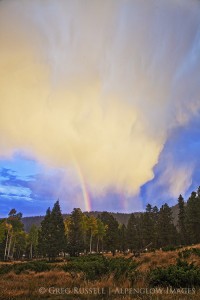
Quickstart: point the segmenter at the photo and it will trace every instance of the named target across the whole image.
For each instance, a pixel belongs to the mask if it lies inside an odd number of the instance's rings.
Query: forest
[[[178,220],[177,225],[174,225],[171,208],[166,203],[160,207],[147,205],[144,213],[135,215],[134,213],[130,214],[127,225],[121,224],[115,219],[111,213],[105,211],[95,217],[91,215],[84,214],[80,208],[74,208],[71,214],[64,218],[61,212],[59,201],[56,201],[52,210],[48,208],[45,216],[39,227],[32,225],[29,232],[25,232],[22,220],[22,213],[13,209],[9,212],[8,217],[0,220],[0,259],[3,261],[39,258],[48,258],[49,261],[53,261],[56,257],[75,256],[91,253],[98,253],[111,252],[113,256],[117,253],[140,255],[140,252],[149,251],[166,247],[171,248],[179,246],[196,244],[200,242],[200,187],[196,192],[192,192],[188,200],[186,202],[180,194],[178,200]]]
[[[45,216],[39,226],[32,224],[29,231],[25,231],[23,222],[22,213],[13,209],[9,212],[8,217],[0,220],[0,287],[0,299],[67,299],[112,299],[140,299],[165,300],[172,299],[199,299],[200,271],[200,187],[196,192],[192,192],[186,202],[180,194],[178,201],[178,214],[176,222],[174,222],[171,209],[166,202],[160,208],[147,204],[145,212],[135,214],[131,213],[126,225],[117,221],[113,214],[106,211],[94,215],[82,212],[80,208],[76,208],[68,215],[62,215],[59,201],[56,201],[52,209],[48,208]]]

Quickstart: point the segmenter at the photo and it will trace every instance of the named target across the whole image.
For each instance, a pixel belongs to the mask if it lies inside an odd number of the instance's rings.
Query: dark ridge
[[[22,219],[22,223],[23,221],[25,231],[28,232],[33,224],[39,227],[41,223],[44,218],[44,216],[34,216],[30,217],[23,217]],[[117,220],[119,224],[122,224],[127,225],[129,217],[130,217],[131,213],[117,213],[111,212],[112,216]],[[178,215],[178,205],[176,205],[172,207],[171,206],[173,219],[174,220],[174,224],[177,225]],[[94,211],[90,211],[92,212],[84,212],[84,214],[89,215],[96,217],[102,213],[103,212]],[[134,216],[138,216],[144,212],[134,212]],[[65,219],[67,217],[71,215],[69,214],[63,214],[63,218]]]

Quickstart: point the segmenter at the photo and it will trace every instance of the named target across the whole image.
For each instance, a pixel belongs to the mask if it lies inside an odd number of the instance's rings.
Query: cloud
[[[138,193],[141,186],[154,177],[153,168],[156,164],[170,131],[178,126],[186,124],[196,115],[200,107],[199,97],[200,53],[200,44],[199,3],[195,1],[138,1],[83,1],[38,1],[11,0],[0,2],[0,78],[1,82],[0,99],[0,155],[5,156],[12,155],[16,149],[20,149],[49,165],[65,168],[79,166],[91,190],[101,194],[111,187],[115,190],[122,191],[128,195]],[[186,179],[183,178],[176,187],[171,185],[172,193],[176,193],[177,189],[181,188]],[[180,169],[181,175],[185,169]]]
[[[34,203],[40,206],[43,203],[42,211],[44,215],[47,205],[52,205],[57,199],[61,199],[62,208],[69,213],[74,207],[79,207],[85,211],[85,205],[83,199],[83,194],[79,180],[76,173],[68,168],[67,171],[62,169],[47,168],[43,165],[38,164],[36,161],[28,160],[19,155],[15,155],[12,161],[13,169],[7,168],[11,165],[11,161],[0,161],[0,194],[1,198],[0,205],[1,211],[3,206],[3,202],[12,201],[14,207],[17,205],[18,209],[22,209],[26,202]],[[6,168],[5,165],[9,166]]]
[[[169,204],[174,205],[177,201],[179,195],[182,194],[185,199],[187,200],[191,192],[197,190],[200,182],[200,174],[199,170],[200,164],[199,156],[200,144],[199,138],[200,134],[200,119],[198,117],[193,119],[185,126],[178,127],[170,134],[162,152],[159,157],[158,163],[154,168],[154,178],[144,185],[141,189],[141,196],[144,202],[149,202],[158,205],[168,202]]]
[[[174,204],[174,199],[178,199],[179,194],[185,195],[187,191],[188,191],[192,184],[193,173],[194,169],[192,162],[188,161],[184,161],[181,163],[177,163],[179,162],[173,160],[173,156],[169,154],[165,156],[165,161],[161,160],[159,166],[159,174],[155,181],[153,182],[147,190],[148,191],[147,195],[147,199],[152,199],[155,203],[155,201],[159,204],[164,201],[171,202],[171,204]]]

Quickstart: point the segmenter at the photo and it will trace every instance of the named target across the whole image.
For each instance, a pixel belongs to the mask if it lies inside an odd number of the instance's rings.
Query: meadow
[[[120,299],[150,299],[155,300],[168,299],[183,300],[200,298],[200,244],[183,248],[158,250],[147,253],[141,253],[139,257],[134,257],[130,254],[125,256],[119,252],[114,258],[110,253],[102,255],[90,255],[63,259],[59,258],[54,262],[50,262],[43,260],[4,262],[0,263],[0,299],[11,300],[17,299],[21,300],[36,299]]]

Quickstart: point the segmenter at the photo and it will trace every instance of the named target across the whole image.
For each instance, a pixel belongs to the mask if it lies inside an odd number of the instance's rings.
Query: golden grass
[[[33,271],[18,275],[12,272],[4,275],[0,275],[0,300],[13,300],[17,299],[21,300],[36,299],[56,299],[60,300],[64,299],[90,299],[99,298],[93,294],[90,298],[86,295],[73,296],[58,294],[52,294],[47,290],[52,287],[61,288],[69,288],[73,289],[74,287],[83,288],[96,288],[109,290],[109,288],[115,289],[116,287],[127,288],[131,287],[130,281],[126,280],[122,282],[114,282],[112,276],[106,276],[97,281],[89,281],[85,280],[83,274],[69,273],[56,269],[51,271],[38,273],[33,272]],[[147,287],[149,285],[146,281],[146,275],[149,270],[158,267],[166,267],[171,264],[175,264],[178,257],[178,252],[190,247],[186,247],[175,251],[164,252],[160,250],[150,253],[143,253],[137,258],[132,259],[138,263],[137,271],[139,271],[136,283],[135,282],[134,287],[141,288]],[[179,300],[200,299],[200,292],[193,295],[169,295],[165,294],[159,295],[160,294],[152,295],[136,295],[132,296],[124,295],[101,296],[99,299],[123,299],[127,300],[131,299],[156,300],[167,300],[172,299]],[[195,262],[196,265],[200,266],[200,258],[193,254],[186,260],[189,262]],[[38,289],[43,286],[47,291],[44,293],[40,293]],[[192,247],[200,248],[200,245],[195,245]],[[117,256],[124,256],[121,254],[117,254]],[[132,255],[128,255],[127,258]]]
[[[78,276],[75,279],[71,274],[61,271],[47,271],[49,272],[37,273],[31,272],[28,274],[23,274],[17,275],[13,273],[1,276],[0,281],[0,300],[10,300],[19,299],[23,300],[34,299],[60,299],[58,300],[66,299],[90,299],[99,298],[93,294],[90,298],[86,295],[73,296],[71,297],[65,294],[53,294],[49,293],[48,289],[52,287],[61,288],[69,288],[73,289],[74,287],[81,288],[96,288],[103,289],[107,291],[110,287],[114,291],[118,288],[122,288],[123,290],[126,288],[130,288],[130,283],[124,281],[123,285],[119,282],[114,284],[112,277],[109,278],[105,277],[98,281],[89,282],[84,280]],[[147,295],[143,294],[135,295],[131,297],[128,295],[119,294],[112,293],[112,297],[108,295],[104,295],[104,298],[102,296],[98,299],[124,299],[128,300],[130,299],[157,300],[166,300],[170,299],[181,300],[193,299],[195,300],[200,299],[200,295],[199,293],[192,295],[169,295],[165,294]],[[135,288],[143,288],[146,286],[144,276],[141,275],[136,283]],[[46,292],[43,294],[39,292],[40,287],[46,287]]]
[[[200,244],[196,245],[195,245],[184,247],[180,249],[173,251],[167,251],[167,252],[160,250],[156,250],[155,252],[147,253],[141,253],[139,257],[133,258],[133,260],[137,262],[139,265],[138,270],[142,272],[145,272],[158,267],[166,267],[171,264],[175,264],[178,257],[178,253],[181,251],[192,248],[200,248]],[[193,254],[187,259],[186,259],[188,263],[195,262],[196,265],[200,266],[200,257],[197,256]],[[116,257],[122,257],[123,255],[124,254],[117,253]],[[130,255],[128,255],[124,257],[129,258],[133,255],[132,254],[128,254]],[[112,257],[111,253],[106,255],[107,256]]]
[[[124,284],[123,286],[119,283],[114,285],[112,279],[113,278],[104,278],[100,281],[92,282],[83,281],[77,278],[75,279],[68,274],[64,272],[60,271],[54,272],[51,271],[38,274],[24,274],[18,275],[11,273],[0,278],[0,283],[1,287],[0,294],[0,300],[12,300],[17,299],[21,300],[36,299],[57,299],[59,300],[66,299],[123,299],[127,300],[131,299],[156,300],[167,300],[171,299],[178,300],[195,300],[200,299],[200,294],[198,293],[193,295],[167,294],[153,294],[153,295],[141,293],[133,296],[125,295],[123,293],[126,287],[129,288],[128,284]],[[82,289],[87,288],[103,289],[108,291],[108,288],[112,288],[112,291],[116,291],[117,288],[123,289],[122,294],[118,294],[112,292],[112,295],[106,295],[98,297],[97,295],[93,295],[89,298],[88,295],[81,295],[77,296],[73,295],[71,297],[65,294],[52,294],[48,292],[49,287],[64,288],[72,288],[77,287]],[[140,280],[142,281],[137,283],[137,288],[144,288],[144,283],[142,279]],[[48,290],[43,294],[38,291],[40,287],[44,287]]]

